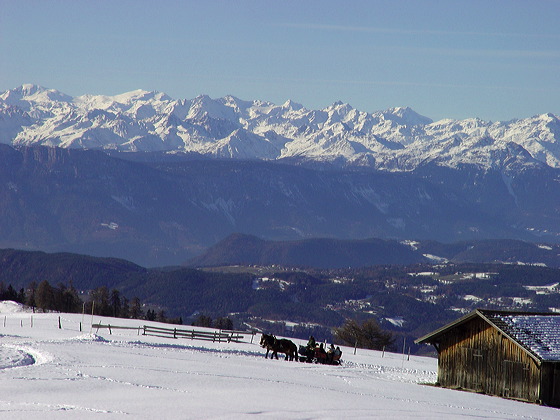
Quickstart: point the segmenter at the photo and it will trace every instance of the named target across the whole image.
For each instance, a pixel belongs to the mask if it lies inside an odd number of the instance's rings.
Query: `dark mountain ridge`
[[[187,265],[200,267],[207,266],[246,265],[275,265],[297,267],[332,268],[359,267],[386,264],[399,264],[406,265],[418,263],[427,263],[428,259],[421,254],[398,242],[373,238],[361,240],[342,240],[322,238],[296,241],[266,241],[249,235],[233,234],[209,249],[206,253],[189,261]]]
[[[385,240],[373,238],[361,240],[314,239],[294,241],[268,241],[249,235],[233,234],[211,247],[202,255],[194,258],[187,262],[187,266],[202,267],[237,265],[276,265],[294,267],[308,267],[325,269],[342,268],[359,268],[378,265],[403,265],[440,263],[444,262],[455,263],[503,263],[537,265],[553,267],[560,267],[560,245],[548,244],[538,244],[515,240],[495,240],[467,241],[448,244],[431,241],[405,241]]]
[[[97,151],[35,147],[14,148],[0,143],[0,247],[74,253],[123,258],[145,266],[177,265],[203,252],[227,236],[237,232],[277,241],[325,238],[346,240],[376,238],[403,240],[409,239],[448,242],[497,238],[556,243],[560,240],[560,210],[558,206],[560,170],[545,166],[526,168],[513,174],[470,166],[458,169],[446,168],[428,164],[412,172],[401,173],[321,167],[309,168],[273,162],[184,158],[177,156],[171,161],[159,158],[147,161],[120,158]]]
[[[122,282],[129,277],[147,272],[146,269],[128,261],[112,258],[101,258],[69,253],[48,253],[37,251],[25,251],[10,249],[1,249],[0,254],[0,282],[6,285],[10,284],[18,289],[29,286],[33,281],[37,284],[45,279],[55,287],[60,283],[66,285],[71,285],[78,290],[88,290],[104,286],[112,287]]]

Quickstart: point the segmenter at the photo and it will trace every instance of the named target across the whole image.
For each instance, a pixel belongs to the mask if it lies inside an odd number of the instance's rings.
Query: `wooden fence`
[[[112,334],[112,330],[136,330],[138,331],[138,335],[140,335],[142,331],[142,326],[137,327],[133,327],[119,326],[108,324],[92,324],[92,329],[96,329],[96,333],[101,329],[107,328],[108,329],[110,334]]]
[[[239,342],[244,341],[245,336],[251,336],[251,342],[252,344],[255,332],[228,330],[223,330],[207,331],[191,329],[169,328],[145,325],[137,327],[126,327],[107,324],[93,324],[91,327],[96,329],[96,333],[99,329],[107,328],[112,335],[112,330],[122,329],[127,330],[137,330],[139,335],[153,336],[177,339],[179,338],[195,340],[203,340],[215,342]]]

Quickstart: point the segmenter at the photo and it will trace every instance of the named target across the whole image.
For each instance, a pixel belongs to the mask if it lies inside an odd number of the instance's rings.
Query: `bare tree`
[[[383,330],[379,325],[375,319],[371,318],[362,323],[361,325],[355,320],[347,320],[343,326],[334,330],[335,337],[348,345],[352,346],[356,345],[361,348],[380,350],[384,348],[391,349],[393,346],[395,340],[391,332]]]

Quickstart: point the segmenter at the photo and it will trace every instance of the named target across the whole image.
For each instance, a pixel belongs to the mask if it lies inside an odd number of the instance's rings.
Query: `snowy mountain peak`
[[[85,95],[73,98],[58,91],[31,84],[26,84],[0,94],[0,142],[12,144],[41,144],[50,146],[129,150],[189,151],[211,156],[227,156],[231,158],[276,159],[295,157],[306,159],[335,162],[341,165],[362,163],[382,170],[407,171],[432,161],[449,166],[472,164],[485,167],[501,167],[513,159],[525,164],[532,160],[554,167],[560,167],[560,123],[556,115],[549,113],[525,119],[493,123],[474,118],[462,120],[442,120],[435,122],[407,107],[396,107],[372,113],[357,110],[339,100],[323,110],[310,110],[290,99],[279,106],[269,102],[241,100],[231,95],[216,99],[201,95],[189,100],[174,100],[162,92],[137,90],[113,96]],[[525,153],[512,153],[518,145]]]
[[[336,101],[331,105],[324,110],[328,112],[330,111],[345,112],[349,112],[354,109],[352,106],[347,103],[345,103],[341,101]]]
[[[210,118],[221,120],[238,121],[234,110],[218,100],[211,99],[208,95],[200,95],[192,100],[190,108],[186,118],[193,120],[201,119],[209,117]]]
[[[148,100],[154,98],[157,92],[151,92],[140,89],[136,90],[117,95],[111,97],[114,101],[120,103],[124,104],[128,104],[134,101],[143,101]]]
[[[291,100],[287,100],[282,106],[282,108],[291,110],[296,111],[300,110],[304,108],[303,105],[300,104]]]
[[[28,97],[38,92],[42,92],[48,89],[34,84],[24,84],[14,89],[10,90],[6,92],[2,96],[7,95],[5,94],[12,95],[19,95],[20,99],[24,97]]]
[[[430,124],[434,121],[429,118],[421,115],[416,112],[409,107],[396,107],[392,108],[389,108],[384,115],[386,118],[394,120],[400,124],[409,126],[424,125]]]
[[[546,113],[539,116],[538,117],[542,120],[546,122],[558,122],[559,120],[559,118],[555,115],[551,113]]]
[[[38,85],[30,84],[24,84],[19,87],[5,92],[0,95],[0,100],[9,105],[21,106],[26,107],[26,102],[38,103],[57,102],[69,102],[73,98],[53,89],[49,89]]]

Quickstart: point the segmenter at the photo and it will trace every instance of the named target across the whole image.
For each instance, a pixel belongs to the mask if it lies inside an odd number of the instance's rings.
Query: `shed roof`
[[[441,336],[450,330],[477,317],[481,318],[500,331],[533,357],[536,361],[560,361],[560,313],[537,313],[487,310],[478,309],[461,318],[415,341],[416,343],[437,344]]]

